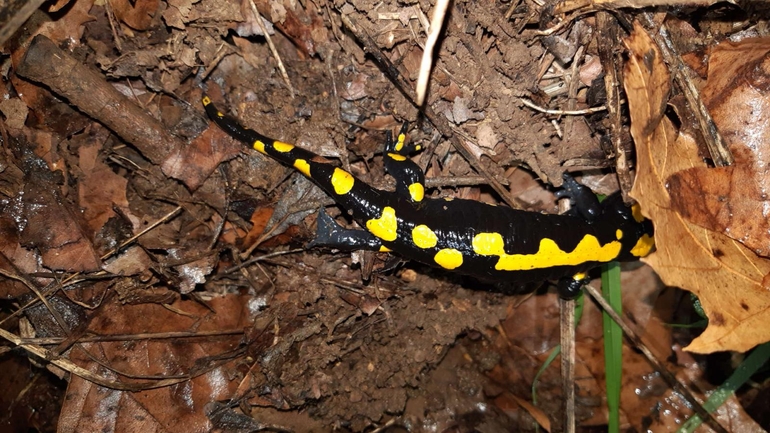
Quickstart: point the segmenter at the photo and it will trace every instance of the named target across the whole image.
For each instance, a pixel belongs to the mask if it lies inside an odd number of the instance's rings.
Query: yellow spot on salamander
[[[510,271],[540,269],[556,266],[564,266],[577,265],[588,261],[607,262],[612,260],[619,254],[621,247],[621,242],[613,241],[601,246],[596,236],[587,235],[583,238],[572,252],[564,252],[553,240],[546,238],[541,240],[539,250],[533,254],[505,254],[503,237],[498,233],[479,233],[472,239],[472,246],[476,254],[488,256],[496,256],[500,258],[495,266],[495,270]]]
[[[644,257],[648,255],[652,249],[654,245],[654,238],[648,235],[649,234],[644,234],[637,242],[633,248],[631,249],[630,253],[636,257]]]
[[[399,134],[397,140],[397,142],[395,148],[396,151],[401,151],[404,145],[406,137],[405,134]]]
[[[422,201],[424,197],[424,186],[419,183],[414,183],[410,185],[409,184],[408,189],[411,197],[413,201],[418,202]]]
[[[285,153],[290,152],[293,148],[294,150],[294,145],[278,141],[275,141],[272,146],[278,152]]]
[[[437,236],[428,226],[424,225],[417,225],[412,231],[412,237],[414,244],[423,249],[432,248],[436,246],[437,242]]]
[[[381,245],[379,249],[380,252],[391,252],[391,250],[387,247],[383,245]]]
[[[619,229],[616,229],[616,239],[621,240],[623,236],[623,231]]]
[[[503,237],[498,233],[480,233],[475,235],[472,241],[472,246],[475,253],[481,255],[494,255],[501,256],[505,255]]]
[[[402,155],[394,153],[388,153],[387,156],[392,159],[399,162],[402,162],[406,160],[406,157]]]
[[[306,176],[311,178],[310,170],[310,166],[308,162],[306,160],[302,159],[296,159],[293,165],[294,167],[295,168]]]
[[[331,178],[331,182],[333,187],[336,194],[341,195],[347,194],[352,188],[354,184],[354,177],[349,173],[339,168],[335,168]]]
[[[210,105],[212,101],[211,101],[210,97],[206,96],[205,95],[202,99],[202,102],[204,106]]]
[[[580,272],[573,275],[573,280],[578,281],[586,280],[587,278],[587,274],[584,272]]]
[[[449,248],[438,251],[434,257],[434,261],[443,268],[451,270],[461,266],[463,262],[463,258],[462,253],[455,249]]]
[[[259,152],[264,154],[265,152],[265,145],[262,141],[258,140],[253,143],[252,147]]]
[[[394,208],[387,206],[383,208],[382,215],[377,219],[371,219],[366,222],[366,228],[375,236],[381,239],[389,242],[394,241],[397,237],[397,220]]]
[[[642,214],[640,205],[638,203],[633,205],[632,205],[631,209],[632,211],[632,215],[635,221],[640,223],[644,221],[646,219],[645,218]]]
[[[546,237],[540,241],[539,250],[533,254],[525,254],[501,255],[499,260],[495,267],[496,270],[510,271],[539,269],[558,266],[572,266],[587,262],[609,262],[616,258],[620,251],[622,246],[620,242],[614,240],[602,246],[594,235],[585,235],[572,252],[566,252],[560,249],[556,242]]]

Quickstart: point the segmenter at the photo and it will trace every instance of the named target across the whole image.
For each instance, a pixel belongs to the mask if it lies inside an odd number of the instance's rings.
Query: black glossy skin
[[[605,262],[635,260],[641,255],[647,254],[651,248],[652,224],[647,220],[637,221],[618,195],[611,196],[600,205],[590,190],[565,177],[565,190],[559,195],[571,197],[580,215],[555,215],[523,211],[461,199],[434,199],[411,193],[410,187],[423,187],[424,175],[415,163],[405,157],[415,148],[403,145],[406,124],[395,143],[388,137],[385,152],[385,162],[388,172],[396,179],[397,189],[395,193],[376,189],[352,176],[352,187],[343,193],[335,189],[333,173],[342,171],[329,161],[299,147],[281,151],[275,149],[287,145],[240,126],[236,121],[220,113],[208,99],[203,98],[207,113],[228,134],[286,165],[297,167],[297,159],[308,165],[304,174],[322,188],[366,230],[352,230],[343,228],[323,213],[319,218],[317,238],[310,244],[346,250],[356,249],[391,250],[406,258],[486,280],[519,283],[539,282],[564,277],[585,278],[580,274]],[[473,238],[480,233],[499,234],[503,241],[505,255],[528,255],[538,265],[533,269],[497,270],[496,265],[502,261],[499,255],[480,255],[473,248]],[[581,241],[593,237],[602,246],[620,244],[618,254],[584,255],[575,249]],[[391,239],[380,230],[368,228],[368,223],[383,216],[383,209],[391,208],[395,215],[395,238]],[[538,251],[544,238],[554,244],[573,261],[562,266],[548,262],[551,256]],[[435,245],[419,247],[412,230],[423,224],[435,234]],[[437,259],[440,250],[452,249],[461,255],[462,263]],[[649,242],[641,242],[645,248],[639,249],[639,242],[648,238]]]

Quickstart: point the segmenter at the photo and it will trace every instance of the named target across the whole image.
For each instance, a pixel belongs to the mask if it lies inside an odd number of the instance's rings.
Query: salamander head
[[[605,200],[602,204],[603,211],[601,224],[616,228],[616,235],[620,240],[622,244],[621,252],[617,258],[618,261],[633,261],[646,256],[654,250],[654,229],[651,221],[642,215],[638,204],[628,207],[624,204],[620,195],[613,195]]]

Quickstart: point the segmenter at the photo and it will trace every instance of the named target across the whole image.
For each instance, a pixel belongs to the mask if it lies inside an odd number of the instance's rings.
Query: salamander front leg
[[[380,240],[368,232],[363,230],[354,230],[345,228],[340,225],[321,208],[317,218],[317,226],[316,237],[308,245],[309,248],[316,247],[322,247],[346,251],[364,250],[381,251],[383,246]]]
[[[595,221],[601,213],[601,205],[593,192],[587,187],[578,183],[572,176],[565,172],[563,175],[563,183],[562,188],[555,193],[556,197],[561,198],[569,198],[570,202],[577,214],[590,223]]]
[[[396,188],[398,194],[409,199],[414,202],[421,202],[424,196],[424,173],[417,164],[407,157],[409,154],[420,149],[420,146],[410,146],[405,143],[408,123],[404,122],[395,142],[390,131],[386,131],[386,140],[384,152],[384,164],[387,171],[396,181]]]

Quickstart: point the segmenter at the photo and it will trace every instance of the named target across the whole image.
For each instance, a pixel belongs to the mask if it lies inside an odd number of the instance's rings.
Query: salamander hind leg
[[[573,299],[579,296],[584,285],[588,283],[591,280],[587,277],[586,273],[580,272],[571,277],[564,277],[560,279],[557,284],[557,290],[561,298],[566,299]]]
[[[387,171],[396,181],[396,188],[398,194],[414,202],[420,202],[424,197],[424,173],[416,163],[407,157],[414,151],[420,150],[420,146],[410,145],[406,145],[406,132],[408,128],[408,123],[404,122],[399,132],[398,137],[394,141],[390,131],[386,131],[386,140],[384,152],[384,164]]]

